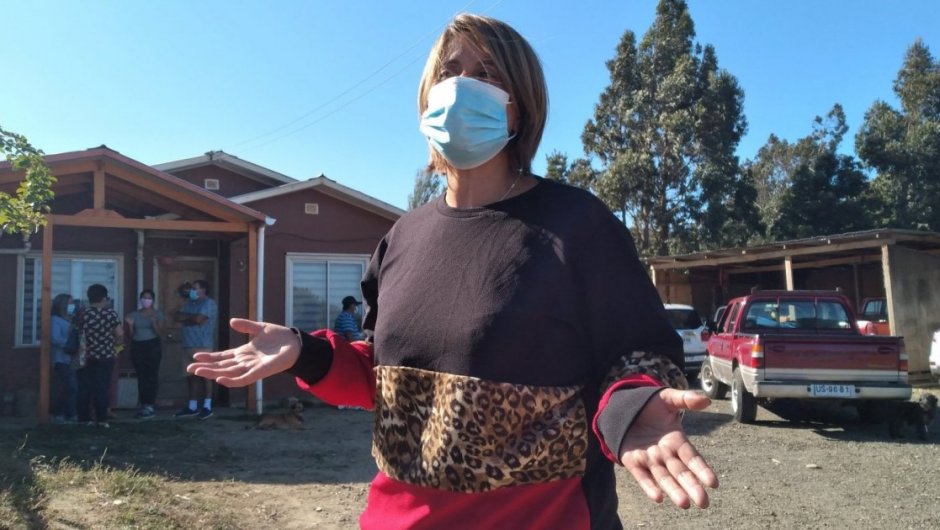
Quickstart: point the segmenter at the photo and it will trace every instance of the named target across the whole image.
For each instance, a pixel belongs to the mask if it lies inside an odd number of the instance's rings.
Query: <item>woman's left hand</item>
[[[676,506],[687,510],[692,503],[701,508],[706,508],[710,502],[703,486],[718,488],[718,480],[714,472],[687,437],[681,426],[682,412],[686,410],[700,410],[709,406],[710,400],[699,392],[664,389],[649,400],[626,433],[619,452],[622,464],[627,468],[650,499],[658,503],[663,501],[665,492]]]

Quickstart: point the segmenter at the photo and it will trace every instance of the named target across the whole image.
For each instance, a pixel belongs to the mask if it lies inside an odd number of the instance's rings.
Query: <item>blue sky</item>
[[[404,209],[417,172],[426,162],[426,145],[417,131],[416,86],[429,47],[452,15],[466,10],[506,20],[527,37],[541,57],[548,81],[551,107],[546,131],[534,167],[544,172],[546,154],[555,150],[582,157],[581,132],[609,78],[605,64],[628,28],[642,38],[655,14],[656,0],[438,0],[433,2],[396,0],[158,1],[5,1],[0,8],[4,22],[0,37],[4,75],[0,87],[0,126],[26,135],[36,147],[55,153],[105,145],[144,163],[155,164],[196,156],[219,149],[303,181],[321,174]],[[715,46],[720,66],[735,75],[745,92],[745,113],[750,127],[737,152],[742,159],[752,158],[771,133],[792,141],[810,133],[813,117],[825,114],[837,101],[844,106],[851,131],[842,150],[851,153],[854,134],[871,104],[878,98],[896,104],[891,86],[907,48],[918,36],[940,58],[940,2],[933,0],[804,0],[765,2],[738,0],[688,0],[699,42]]]

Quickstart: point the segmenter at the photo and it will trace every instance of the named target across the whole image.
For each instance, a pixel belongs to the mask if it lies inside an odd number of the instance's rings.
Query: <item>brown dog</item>
[[[901,431],[902,424],[914,425],[919,439],[926,440],[928,431],[928,427],[934,418],[938,402],[938,398],[931,394],[925,394],[916,402],[905,402],[899,403],[895,414],[888,420],[889,428],[889,433],[892,438],[898,438],[902,436]]]
[[[262,430],[279,429],[304,429],[303,404],[295,397],[286,398],[286,405],[287,411],[275,411],[264,413],[257,423],[253,428]]]

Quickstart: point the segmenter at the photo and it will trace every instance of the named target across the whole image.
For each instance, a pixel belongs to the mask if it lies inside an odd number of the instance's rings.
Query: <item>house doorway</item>
[[[180,296],[179,289],[184,283],[202,279],[210,285],[210,296],[217,301],[217,264],[215,258],[189,257],[175,257],[171,259],[162,258],[157,260],[157,294],[160,305],[166,317],[166,323],[162,339],[163,354],[160,372],[160,387],[157,406],[178,407],[185,403],[188,398],[188,389],[185,368],[189,360],[183,359],[182,344],[182,326],[175,321],[175,314],[187,300]]]

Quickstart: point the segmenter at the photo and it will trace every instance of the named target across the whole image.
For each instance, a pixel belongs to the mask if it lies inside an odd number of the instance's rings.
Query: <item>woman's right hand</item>
[[[236,348],[218,352],[199,352],[194,355],[194,362],[187,367],[188,373],[208,379],[212,379],[227,387],[241,387],[292,368],[299,356],[301,345],[297,336],[290,328],[270,323],[234,318],[230,322],[232,330],[250,335],[250,341]]]

